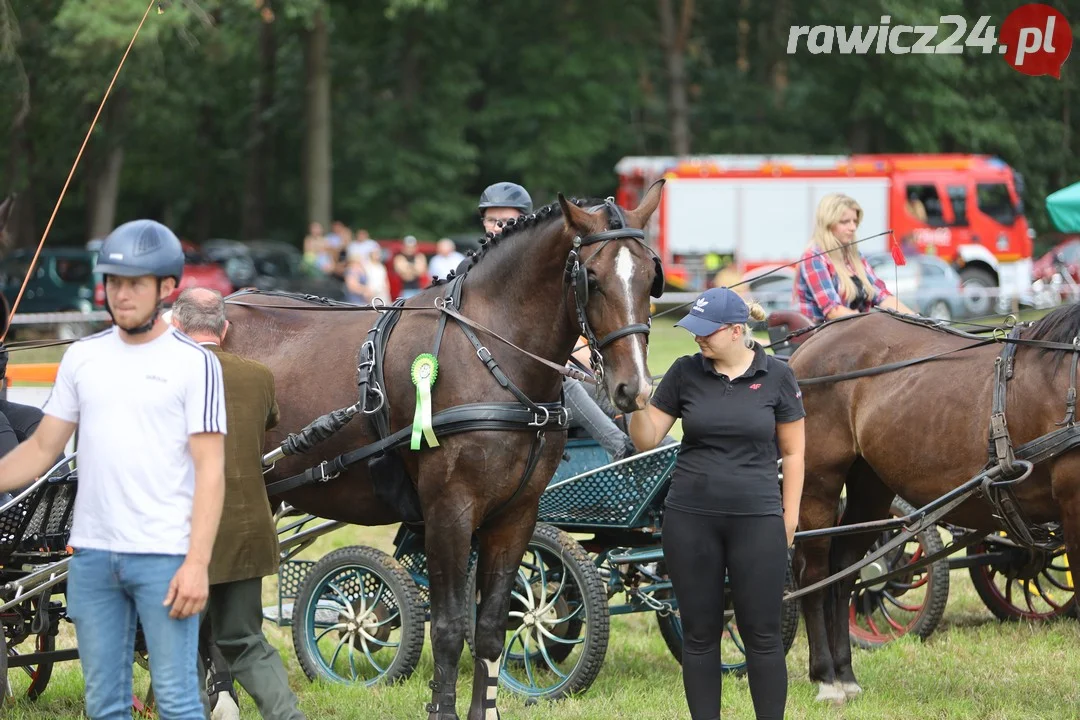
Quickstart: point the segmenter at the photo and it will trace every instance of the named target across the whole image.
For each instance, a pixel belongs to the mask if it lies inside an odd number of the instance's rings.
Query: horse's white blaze
[[[481,659],[486,668],[487,678],[499,678],[501,656],[494,660]],[[497,683],[489,683],[486,688],[486,694],[485,696],[488,701],[494,701],[497,696],[498,687]],[[484,716],[484,720],[499,720],[499,715],[497,709],[489,707],[485,709]]]
[[[626,305],[631,309],[634,305],[634,298],[632,292],[632,282],[636,266],[634,258],[628,247],[622,246],[616,256],[615,267],[616,275],[622,282]],[[639,340],[638,336],[634,336],[632,344],[632,357],[635,369],[642,382],[647,386],[650,380],[646,366],[644,354],[644,343]]]

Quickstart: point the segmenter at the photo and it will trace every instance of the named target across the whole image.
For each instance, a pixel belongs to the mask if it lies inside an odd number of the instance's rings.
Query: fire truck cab
[[[635,207],[650,184],[662,177],[667,180],[661,204],[648,229],[651,243],[663,260],[669,283],[680,290],[699,291],[709,286],[718,269],[732,264],[741,274],[762,267],[798,261],[811,236],[818,202],[827,193],[840,192],[855,197],[865,212],[857,237],[863,238],[890,230],[908,253],[936,254],[956,267],[965,286],[998,287],[1003,297],[1022,297],[1030,291],[1033,242],[1021,199],[1023,178],[1001,160],[989,156],[954,154],[802,156],[716,155],[693,157],[628,157],[618,162],[619,188],[616,200],[625,207]],[[888,234],[859,244],[863,253],[888,248]]]

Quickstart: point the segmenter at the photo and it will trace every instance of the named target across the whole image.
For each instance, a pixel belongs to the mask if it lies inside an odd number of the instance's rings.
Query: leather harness
[[[584,237],[575,237],[566,264],[565,280],[574,294],[576,320],[583,335],[591,342],[594,375],[535,356],[459,313],[464,275],[453,277],[445,286],[443,295],[435,299],[434,308],[440,312],[432,348],[437,359],[448,319],[453,319],[476,350],[476,355],[503,388],[510,392],[518,402],[465,404],[439,411],[432,416],[432,426],[439,436],[478,430],[536,431],[523,473],[513,494],[491,514],[496,514],[510,505],[527,485],[546,445],[546,431],[566,431],[572,418],[562,399],[552,403],[535,403],[503,372],[495,358],[473,330],[480,330],[567,377],[586,382],[600,382],[603,377],[603,361],[599,351],[619,338],[638,333],[649,335],[652,324],[638,323],[619,328],[598,340],[584,311],[588,302],[587,263],[598,255],[603,246],[582,262],[581,247],[621,240],[636,241],[645,247],[643,230],[628,227],[623,210],[610,199],[605,201],[610,228]],[[308,484],[330,481],[355,463],[367,460],[377,495],[400,513],[405,523],[421,525],[423,519],[415,486],[407,476],[400,456],[394,451],[410,443],[410,426],[391,433],[383,367],[387,342],[403,310],[429,310],[433,307],[404,307],[404,298],[391,305],[360,306],[313,297],[279,292],[273,294],[309,301],[311,309],[356,310],[376,310],[381,314],[360,347],[357,366],[359,398],[355,404],[321,416],[298,433],[289,435],[276,451],[267,454],[264,459],[303,453],[344,427],[357,413],[369,417],[378,440],[365,446],[341,454],[297,474],[266,484],[271,497]],[[660,259],[652,252],[656,272],[650,294],[657,298],[663,291],[664,281]],[[229,303],[257,307],[306,308],[299,306],[237,302],[236,297],[256,291],[241,291],[226,298]]]

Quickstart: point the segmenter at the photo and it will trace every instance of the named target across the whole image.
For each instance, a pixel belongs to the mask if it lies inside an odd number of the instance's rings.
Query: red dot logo
[[[999,39],[999,49],[1013,69],[1030,76],[1050,75],[1060,80],[1060,69],[1070,54],[1073,40],[1069,22],[1061,12],[1045,4],[1026,4],[1009,13],[1002,26]]]

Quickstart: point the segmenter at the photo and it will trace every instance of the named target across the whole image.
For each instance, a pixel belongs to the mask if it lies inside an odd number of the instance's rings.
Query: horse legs
[[[430,632],[434,661],[434,677],[431,683],[432,699],[427,708],[430,720],[458,720],[456,709],[456,685],[458,674],[458,664],[462,650],[469,606],[466,601],[466,584],[472,532],[469,523],[460,522],[462,513],[438,506],[429,510],[429,516],[435,519],[425,528],[425,542],[430,582],[431,616]]]
[[[851,598],[858,575],[840,581],[826,589],[832,594],[831,617],[826,618],[826,622],[831,625],[829,629],[835,677],[846,697],[858,695],[862,690],[855,677],[851,663],[851,647],[849,631],[849,619]],[[846,510],[842,521],[844,525],[887,518],[894,495],[863,461],[859,459],[848,473]],[[837,536],[833,542],[830,554],[830,571],[836,572],[853,565],[862,559],[877,537],[870,533]]]
[[[1055,463],[1051,472],[1051,479],[1053,494],[1057,499],[1061,512],[1061,520],[1064,532],[1068,564],[1069,569],[1080,568],[1080,458],[1073,454],[1064,456]],[[1076,579],[1078,572],[1072,569],[1074,592],[1074,603],[1080,604],[1080,597],[1075,593],[1080,592]]]
[[[825,615],[830,612],[831,588],[826,587],[803,597],[800,603],[804,617],[809,649],[809,680],[819,684],[818,701],[843,702],[845,695],[837,683]],[[799,528],[803,531],[829,527],[836,525],[836,515],[840,492],[843,486],[844,474],[840,471],[818,472],[807,476],[800,506]],[[829,576],[830,537],[820,537],[800,541],[795,544],[793,569],[799,587],[806,587]]]
[[[500,663],[504,647],[511,592],[515,582],[520,564],[535,527],[535,514],[521,512],[499,517],[494,525],[479,530],[479,554],[477,570],[477,587],[480,592],[480,601],[475,628],[474,650],[475,669],[471,703],[468,720],[500,720],[496,704]]]

